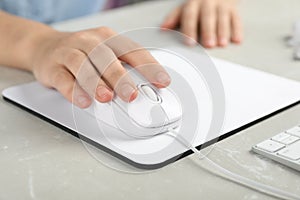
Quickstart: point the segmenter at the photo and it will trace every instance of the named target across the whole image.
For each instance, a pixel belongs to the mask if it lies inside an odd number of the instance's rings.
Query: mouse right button
[[[181,119],[182,115],[182,108],[180,102],[177,98],[176,95],[171,92],[166,88],[164,88],[159,90],[159,94],[162,99],[161,106],[164,110],[167,115],[168,119],[169,119],[169,123],[175,122]]]
[[[157,104],[153,103],[146,99],[145,95],[143,95],[139,94],[136,99],[132,102],[127,104],[127,110],[129,117],[133,120],[139,125],[145,128],[150,128],[159,127],[164,126],[167,120],[167,117],[163,109],[160,104]]]

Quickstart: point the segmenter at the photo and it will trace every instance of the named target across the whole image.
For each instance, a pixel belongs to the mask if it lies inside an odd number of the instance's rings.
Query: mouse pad
[[[135,139],[123,133],[119,130],[102,123],[95,116],[94,106],[84,110],[78,108],[74,106],[62,97],[57,91],[46,88],[37,82],[33,82],[26,84],[12,87],[3,91],[3,98],[11,102],[61,128],[87,142],[138,168],[149,169],[154,169],[162,167],[192,153],[186,146],[174,142],[174,138],[165,135],[161,135],[141,140]],[[223,83],[226,101],[226,116],[223,129],[216,137],[207,137],[203,138],[200,134],[196,135],[192,145],[198,147],[208,145],[217,140],[221,140],[234,134],[241,130],[299,103],[300,97],[300,82],[294,81],[264,72],[215,58],[213,60]],[[201,85],[195,85],[193,89],[198,92],[202,99],[199,103],[202,112],[200,118],[201,124],[199,132],[207,129],[210,122],[209,110],[207,108],[209,103],[209,99]],[[174,68],[179,67],[176,58],[159,51],[152,51],[153,56],[164,65],[172,65]],[[191,56],[199,56],[197,53],[183,49],[179,49],[183,54],[187,53]],[[102,113],[105,117],[109,115],[104,109]],[[104,105],[109,110],[109,103]],[[171,146],[173,148],[165,148]]]

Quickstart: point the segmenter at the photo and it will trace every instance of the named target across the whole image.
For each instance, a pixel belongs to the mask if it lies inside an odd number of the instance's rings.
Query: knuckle
[[[105,38],[108,38],[116,34],[111,28],[105,26],[101,26],[103,27],[96,28],[96,32],[100,35]]]
[[[81,31],[73,33],[71,37],[74,41],[79,40],[85,42],[85,41],[89,41],[90,34],[86,31]]]
[[[96,29],[100,32],[107,33],[112,33],[113,32],[112,29],[106,26],[103,26]]]
[[[96,31],[96,35],[94,30],[89,30],[85,31],[82,31],[74,33],[71,37],[71,42],[76,42],[77,44],[79,40],[79,43],[84,44],[86,52],[88,53],[100,43],[101,43],[102,39],[101,34],[99,35]]]
[[[103,75],[107,81],[112,82],[117,82],[125,73],[126,75],[126,69],[122,67],[117,67],[109,66],[106,71],[105,71]]]
[[[79,68],[81,66],[85,59],[86,59],[84,54],[78,51],[70,51],[65,57],[65,65],[68,67],[72,67]]]

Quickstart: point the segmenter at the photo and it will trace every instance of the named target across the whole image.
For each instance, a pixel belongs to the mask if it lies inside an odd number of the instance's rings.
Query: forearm
[[[56,31],[50,27],[40,23],[24,19],[8,14],[4,12],[0,11],[0,65],[2,65],[14,67],[27,70],[31,70],[33,57],[38,48],[40,43],[46,39],[52,32]]]

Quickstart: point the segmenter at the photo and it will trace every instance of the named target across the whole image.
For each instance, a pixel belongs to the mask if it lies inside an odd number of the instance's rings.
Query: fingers
[[[94,66],[97,70],[106,84],[115,91],[120,98],[127,102],[131,102],[136,98],[137,94],[137,89],[135,84],[129,76],[126,70],[122,65],[115,55],[111,48],[110,48],[104,44],[100,44],[89,54],[89,57]]]
[[[91,98],[95,98],[99,101],[104,103],[110,101],[113,97],[113,93],[109,87],[106,84],[100,77],[97,72],[94,68],[85,54],[79,50],[75,49],[68,48],[63,48],[59,52],[57,60],[59,63],[67,68],[77,80],[80,86]]]
[[[202,6],[203,7],[200,17],[200,25],[201,41],[202,45],[203,45],[208,48],[211,48],[216,46],[216,26],[217,22],[216,7],[212,2],[214,1],[205,1]]]
[[[224,47],[228,45],[228,41],[230,36],[231,29],[230,18],[230,14],[229,9],[225,6],[219,6],[217,13],[218,11],[217,29],[217,33],[218,45],[222,47]]]
[[[231,41],[235,43],[241,43],[243,38],[242,27],[242,25],[240,17],[236,9],[233,9],[232,13],[231,14],[231,26],[232,30]]]
[[[92,33],[90,33],[90,38],[89,40],[86,33],[77,34],[77,38],[78,36],[80,40],[73,44],[74,48],[78,48],[87,55],[90,62],[99,75],[105,83],[104,87],[96,88],[97,96],[106,91],[109,87],[115,91],[118,96],[122,99],[127,102],[131,102],[136,98],[137,94],[137,90],[134,83],[128,75],[125,75],[126,71],[111,48],[106,45],[104,41],[109,38],[113,38],[116,34],[108,28],[103,27],[98,29],[94,29]],[[126,43],[121,42],[119,43],[117,42],[120,53],[128,50],[124,46],[126,47]],[[113,96],[106,93],[102,94],[103,98],[105,97],[108,99]],[[118,81],[121,77],[125,77],[119,83]],[[89,80],[92,80],[96,78],[90,77]],[[124,85],[124,87],[116,87],[120,85]],[[128,43],[132,45],[134,43]]]
[[[134,100],[137,96],[137,89],[135,83],[134,83],[124,67],[122,66],[120,61],[118,60],[117,60],[107,67],[104,72],[102,76],[105,81],[109,83],[109,84],[114,90],[120,98],[126,102],[130,102]]]
[[[90,40],[86,33],[76,33],[70,40],[71,47],[64,48],[56,53],[59,58],[59,64],[66,66],[77,80],[79,84],[91,97],[95,97],[99,102],[107,102],[113,98],[113,89],[120,98],[127,102],[133,101],[137,95],[137,89],[135,84],[128,74],[126,69],[124,68],[119,59],[134,67],[137,67],[141,65],[147,65],[147,67],[139,70],[148,80],[154,83],[158,87],[165,87],[170,84],[170,78],[167,73],[152,56],[151,54],[136,43],[123,36],[117,36],[114,32],[104,29],[94,30],[91,33]]]
[[[86,92],[78,85],[73,76],[66,68],[62,67],[58,67],[53,69],[52,73],[49,75],[53,76],[49,78],[54,82],[52,82],[52,86],[58,91],[68,100],[76,105],[81,108],[85,108],[89,106],[92,102],[90,98]]]
[[[200,4],[199,2],[194,0],[189,0],[184,6],[181,17],[181,32],[189,37],[189,38],[186,39],[185,43],[188,45],[192,46],[196,44],[198,33],[197,28],[198,30],[198,20],[200,8]]]
[[[159,88],[165,87],[169,85],[171,81],[171,78],[165,70],[149,52],[138,44],[127,38],[122,36],[117,36],[112,38],[104,43],[109,46],[120,60],[126,62],[137,70],[150,82]]]
[[[81,86],[90,96],[103,103],[111,101],[113,97],[113,92],[110,88],[104,81],[96,70],[95,68],[88,58],[85,58],[85,60],[79,69],[75,69],[72,73],[76,73],[76,78],[79,83]]]
[[[96,100],[98,100],[100,102],[105,103],[111,101],[113,98],[114,97],[113,92],[102,79],[100,79],[98,85],[97,84],[96,95]]]
[[[171,11],[164,20],[162,24],[161,23],[161,28],[166,29],[175,29],[176,27],[179,23],[182,7],[180,7],[182,6],[178,7]]]
[[[235,7],[235,2],[228,1],[228,2],[223,1],[207,0],[188,0],[187,3],[175,10],[169,15],[166,17],[163,27],[172,27],[179,22],[175,23],[172,19],[180,18],[181,32],[185,34],[191,38],[184,41],[188,45],[195,45],[199,33],[201,37],[201,42],[204,47],[211,48],[216,46],[220,46],[222,47],[227,46],[230,40],[233,42],[237,43],[241,42],[242,38],[242,30],[241,25],[240,18],[237,11]]]
[[[166,87],[170,84],[171,80],[170,76],[168,74],[165,70],[155,59],[149,52],[144,49],[139,49],[141,50],[134,51],[126,54],[120,57],[122,61],[126,62],[132,66],[144,76],[147,80],[158,88],[162,88]]]

